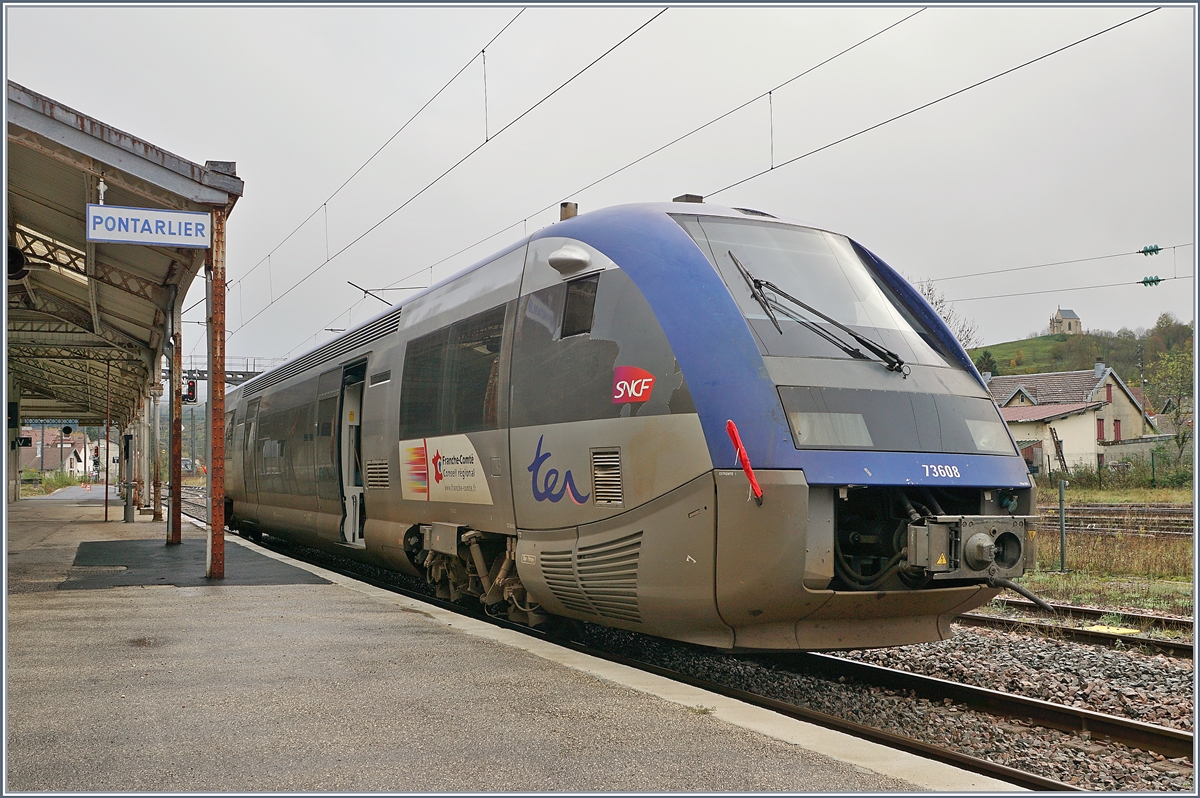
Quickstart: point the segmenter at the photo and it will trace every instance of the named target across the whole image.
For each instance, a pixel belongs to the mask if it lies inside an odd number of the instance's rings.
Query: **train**
[[[226,517],[231,528],[250,537],[266,533],[426,579],[440,595],[531,626],[584,621],[729,651],[818,650],[882,647],[946,639],[953,618],[990,600],[1033,564],[1035,487],[981,376],[946,324],[907,280],[868,249],[847,236],[751,209],[721,207],[689,195],[670,202],[631,204],[572,214],[226,394]]]

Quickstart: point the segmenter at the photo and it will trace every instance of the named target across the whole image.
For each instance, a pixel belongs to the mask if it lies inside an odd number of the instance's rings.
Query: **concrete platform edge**
[[[228,541],[251,548],[261,554],[299,567],[334,583],[372,598],[425,616],[436,622],[469,634],[522,650],[546,660],[690,708],[706,708],[711,716],[729,724],[887,776],[906,780],[927,790],[960,792],[967,791],[988,792],[1023,791],[1017,786],[801,721],[787,718],[767,710],[626,666],[589,656],[479,621],[454,614],[251,544],[233,536],[226,536]]]

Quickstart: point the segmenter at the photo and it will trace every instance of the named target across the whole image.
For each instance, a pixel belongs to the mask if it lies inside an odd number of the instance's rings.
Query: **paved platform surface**
[[[1008,785],[788,719],[715,695],[447,613],[226,537],[227,580],[213,584],[203,578],[204,531],[185,524],[185,545],[166,553],[164,525],[141,517],[134,524],[102,520],[102,496],[72,490],[7,506],[7,791],[670,791],[801,791],[1012,790]]]

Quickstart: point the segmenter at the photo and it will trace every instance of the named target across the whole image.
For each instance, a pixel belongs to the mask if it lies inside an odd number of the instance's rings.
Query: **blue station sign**
[[[207,213],[88,204],[86,222],[86,241],[97,243],[117,243],[174,247],[211,248],[211,214]]]

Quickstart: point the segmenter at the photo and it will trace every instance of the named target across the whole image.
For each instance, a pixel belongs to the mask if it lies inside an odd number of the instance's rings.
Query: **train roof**
[[[556,229],[562,222],[549,225],[483,258],[428,287],[411,295],[331,340],[318,345],[289,360],[282,365],[258,376],[238,387],[253,391],[281,381],[292,374],[334,356],[346,347],[348,343],[388,328],[392,319],[398,323],[399,311],[405,306],[465,276],[500,257],[531,241],[560,234]],[[822,229],[799,221],[778,217],[756,209],[728,207],[706,203],[688,202],[651,202],[609,206],[572,218],[581,219],[594,214],[610,212],[619,214],[624,220],[644,214],[647,218],[670,214],[702,215],[755,220]]]

